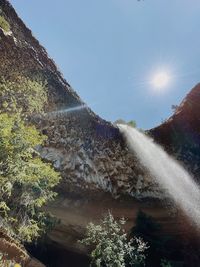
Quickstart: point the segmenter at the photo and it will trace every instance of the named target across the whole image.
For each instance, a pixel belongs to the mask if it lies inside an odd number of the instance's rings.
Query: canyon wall
[[[157,218],[169,232],[182,234],[181,221],[177,216],[176,212],[165,203],[160,202],[166,197],[154,180],[140,163],[134,154],[130,152],[118,128],[111,123],[102,119],[87,107],[73,112],[66,112],[50,113],[56,111],[65,110],[69,108],[85,105],[70,85],[64,78],[53,61],[48,56],[46,51],[33,36],[31,32],[24,24],[8,1],[0,0],[0,5],[2,14],[10,24],[10,31],[6,32],[0,28],[0,75],[12,81],[13,75],[25,75],[33,79],[38,75],[46,80],[48,85],[48,103],[44,108],[44,112],[40,114],[32,114],[29,120],[44,134],[49,136],[44,146],[38,149],[44,159],[50,161],[57,170],[61,172],[62,179],[57,188],[58,200],[47,208],[62,222],[48,235],[52,241],[68,249],[85,251],[77,242],[85,230],[85,226],[90,220],[98,221],[103,213],[110,209],[116,217],[124,216],[128,220],[127,229],[133,225],[137,211],[141,209]],[[200,85],[193,89],[170,119],[160,126],[149,131],[153,138],[184,164],[197,178],[199,171],[199,141],[200,125],[199,121]]]

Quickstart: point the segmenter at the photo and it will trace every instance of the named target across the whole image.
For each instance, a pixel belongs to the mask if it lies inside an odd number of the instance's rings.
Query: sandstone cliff
[[[32,258],[27,252],[24,247],[15,240],[7,235],[4,230],[4,229],[1,228],[0,231],[0,250],[3,254],[7,255],[7,259],[17,262],[18,262],[22,263],[24,267],[45,267],[43,264],[36,259]]]
[[[181,219],[176,214],[172,214],[172,210],[165,204],[160,203],[160,199],[165,198],[164,194],[153,181],[146,170],[142,167],[135,156],[130,152],[117,127],[97,116],[88,107],[72,112],[54,112],[83,105],[83,102],[64,78],[45,50],[33,36],[31,32],[23,23],[7,0],[0,0],[1,11],[10,25],[10,33],[5,33],[0,27],[0,75],[12,80],[12,75],[18,73],[34,78],[37,74],[44,77],[48,84],[48,104],[44,108],[44,114],[35,114],[30,119],[48,138],[44,147],[39,148],[42,157],[52,162],[55,168],[61,172],[62,180],[57,189],[59,196],[57,201],[47,208],[62,221],[49,235],[51,240],[65,248],[73,250],[86,251],[76,242],[84,232],[86,223],[91,220],[95,221],[100,219],[102,213],[110,209],[116,217],[125,216],[128,220],[127,228],[132,226],[137,212],[140,208],[151,214],[164,224],[166,231],[181,234],[184,230],[181,226]],[[161,143],[172,153],[194,171],[199,171],[199,134],[200,130],[199,115],[199,100],[200,89],[198,85],[191,92],[174,115],[166,123],[150,131],[155,140]],[[156,199],[148,202],[139,200],[147,198]]]
[[[177,108],[175,112],[166,122],[155,128],[150,130],[150,134],[154,137],[155,140],[165,147],[168,152],[172,154],[186,166],[198,181],[199,180],[200,168],[199,161],[200,163],[200,84],[197,84],[188,94]]]
[[[127,194],[138,197],[146,197],[156,195],[156,190],[152,190],[148,176],[139,165],[137,161],[132,154],[130,154],[117,128],[110,123],[103,120],[93,113],[89,108],[85,107],[84,109],[69,113],[47,114],[43,116],[35,115],[32,120],[40,130],[48,136],[48,140],[45,147],[41,151],[41,155],[45,158],[53,162],[55,167],[61,171],[63,179],[61,185],[63,192],[67,192],[74,186],[81,188],[98,188],[110,192],[115,196],[122,194]],[[6,76],[12,80],[12,74],[20,73],[34,78],[36,74],[45,78],[48,83],[48,105],[45,106],[45,113],[82,105],[84,104],[72,88],[64,79],[54,63],[48,56],[45,50],[34,37],[17,15],[11,5],[5,0],[0,0],[0,4],[3,14],[10,25],[10,32],[7,34],[0,28],[0,57],[1,61],[0,72],[2,76]]]

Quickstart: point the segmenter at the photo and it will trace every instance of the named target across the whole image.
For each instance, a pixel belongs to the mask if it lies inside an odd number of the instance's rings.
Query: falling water
[[[135,152],[142,165],[147,168],[152,176],[156,181],[171,197],[182,209],[192,220],[197,226],[200,226],[200,188],[194,181],[190,174],[174,159],[168,155],[165,151],[150,138],[145,135],[137,130],[129,126],[125,125],[118,125],[119,129],[125,137],[130,148],[132,150]]]

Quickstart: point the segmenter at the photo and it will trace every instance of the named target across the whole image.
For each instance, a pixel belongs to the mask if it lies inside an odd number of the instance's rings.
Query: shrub
[[[4,17],[5,16],[0,15],[0,28],[2,28],[5,32],[9,32],[10,30],[10,26],[8,22]]]
[[[143,266],[145,258],[144,252],[147,248],[146,244],[139,238],[134,238],[128,241],[127,235],[122,227],[125,223],[124,218],[118,221],[114,220],[113,216],[109,213],[102,221],[101,224],[97,225],[90,223],[87,227],[86,237],[80,242],[88,246],[93,246],[94,248],[91,253],[91,266],[95,266],[99,267],[103,266],[112,267],[139,266]]]
[[[45,136],[40,135],[34,126],[26,126],[25,124],[18,114],[10,115],[3,113],[0,116],[0,213],[2,226],[21,240],[29,242],[40,235],[40,233],[44,230],[46,214],[40,210],[42,206],[54,198],[56,194],[54,193],[53,188],[59,181],[59,174],[53,170],[50,164],[42,162],[35,148],[37,145],[41,145],[45,139]]]

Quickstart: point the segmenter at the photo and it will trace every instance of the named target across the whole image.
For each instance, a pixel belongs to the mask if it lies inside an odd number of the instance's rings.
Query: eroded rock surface
[[[20,244],[14,239],[8,236],[5,232],[3,228],[0,228],[0,252],[6,255],[7,259],[20,263],[22,263],[24,267],[45,267],[43,264],[36,259],[32,258],[27,252],[24,247]]]
[[[130,154],[117,128],[95,115],[89,108],[72,112],[55,115],[46,115],[38,119],[39,113],[32,119],[43,132],[48,135],[48,140],[45,147],[41,152],[43,157],[53,162],[55,167],[61,171],[63,178],[62,190],[68,191],[72,182],[81,188],[97,187],[110,192],[115,196],[122,194],[128,194],[137,197],[157,196],[161,197],[161,194],[152,186],[152,182],[147,173],[143,170],[134,156]],[[68,83],[64,79],[54,63],[48,56],[45,50],[34,37],[17,15],[11,5],[5,0],[0,0],[1,9],[10,26],[10,31],[9,36],[0,28],[0,54],[1,64],[0,69],[1,75],[12,78],[11,73],[18,73],[28,75],[33,77],[37,74],[45,78],[48,83],[48,105],[45,106],[45,112],[50,112],[65,109],[71,107],[83,105],[82,101]]]
[[[0,74],[11,80],[13,72],[31,76],[33,78],[37,75],[44,77],[48,83],[48,104],[44,108],[45,114],[36,114],[31,117],[32,121],[48,138],[44,147],[38,148],[43,158],[53,163],[54,167],[62,173],[62,180],[57,189],[59,197],[58,202],[48,208],[61,220],[61,224],[50,234],[51,239],[67,248],[74,249],[80,249],[76,242],[85,228],[86,223],[90,220],[98,220],[102,214],[109,209],[113,210],[114,215],[127,217],[130,222],[129,226],[133,223],[136,212],[140,207],[148,212],[148,205],[144,207],[138,200],[154,197],[155,201],[148,201],[153,204],[149,209],[150,213],[155,215],[164,224],[170,225],[170,231],[175,232],[178,228],[180,233],[180,220],[173,219],[171,224],[169,224],[169,208],[160,207],[160,200],[165,198],[165,194],[161,191],[147,171],[140,164],[134,154],[130,152],[117,127],[99,117],[88,108],[71,112],[50,113],[74,107],[85,105],[73,89],[64,79],[54,63],[48,56],[46,51],[33,36],[31,32],[20,19],[8,1],[0,0],[0,6],[3,14],[10,25],[10,31],[8,35],[0,28]],[[176,112],[173,117],[161,126],[150,131],[151,135],[179,159],[186,164],[194,173],[199,171],[199,136],[200,130],[199,115],[199,95],[200,89],[198,85],[192,91]],[[84,195],[90,196],[85,200]],[[185,143],[185,139],[190,141]]]
[[[63,193],[67,193],[72,185],[84,189],[89,188],[92,190],[97,188],[110,193],[115,197],[122,195],[130,195],[137,198],[152,197],[161,197],[160,191],[153,187],[152,181],[149,176],[147,171],[143,169],[134,155],[130,153],[118,129],[110,124],[95,117],[89,117],[87,110],[72,114],[60,114],[55,117],[47,116],[37,123],[41,128],[49,137],[45,147],[41,148],[41,153],[42,157],[51,161],[54,165],[62,174],[63,180],[61,183]]]
[[[165,147],[168,152],[173,155],[186,166],[186,167],[193,175],[196,180],[199,180],[200,172],[200,108],[200,84],[197,84],[188,94],[177,108],[174,114],[164,123],[154,129],[150,130],[150,134],[153,136],[155,140]]]

